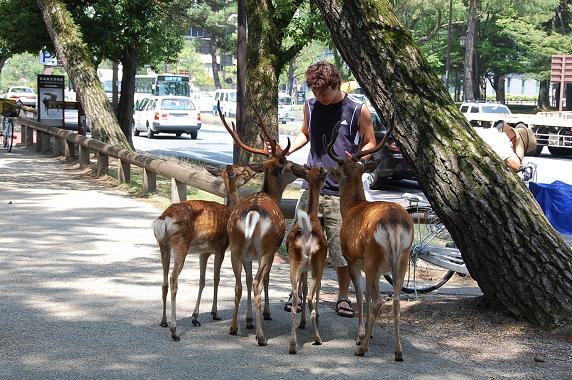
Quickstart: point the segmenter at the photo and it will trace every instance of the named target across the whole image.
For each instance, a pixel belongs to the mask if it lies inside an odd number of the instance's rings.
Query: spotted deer
[[[246,273],[247,293],[247,303],[246,328],[253,328],[252,307],[250,296],[251,287],[254,291],[255,314],[256,320],[256,341],[261,347],[268,344],[263,332],[261,313],[261,294],[263,282],[265,286],[265,296],[264,319],[271,320],[268,296],[268,280],[275,253],[283,240],[285,233],[285,225],[284,218],[279,206],[285,187],[296,179],[292,167],[297,167],[301,170],[304,168],[285,159],[290,147],[290,139],[285,150],[278,149],[276,141],[270,138],[259,114],[258,124],[271,148],[270,154],[266,149],[258,149],[244,144],[236,132],[234,124],[230,127],[227,123],[223,114],[219,108],[219,114],[224,126],[240,148],[249,152],[267,157],[262,163],[249,165],[253,170],[264,173],[262,190],[241,199],[230,215],[227,228],[230,241],[231,260],[236,282],[235,287],[235,303],[229,333],[236,336],[238,329],[238,311],[242,293],[242,283],[241,278],[243,265]],[[258,267],[256,275],[252,278],[252,260],[258,260]]]
[[[319,195],[327,175],[327,169],[316,167],[311,168],[306,167],[302,173],[294,173],[309,182],[309,190],[307,194],[307,201],[305,211],[297,210],[297,222],[292,228],[287,238],[287,250],[289,259],[292,302],[291,315],[291,336],[289,350],[289,354],[295,354],[297,350],[296,313],[298,303],[299,285],[302,289],[302,310],[299,328],[305,328],[306,322],[306,299],[308,301],[313,329],[314,344],[321,346],[322,342],[318,329],[318,321],[319,313],[318,308],[320,287],[327,254],[327,242],[318,217]],[[312,283],[308,297],[308,269],[312,270]]]
[[[393,307],[395,338],[394,347],[395,361],[403,361],[402,347],[400,341],[400,293],[409,259],[409,253],[413,238],[413,222],[411,217],[402,206],[396,203],[379,201],[373,202],[366,202],[361,179],[362,173],[374,171],[379,162],[373,161],[363,163],[360,159],[381,149],[389,136],[393,127],[393,120],[390,120],[388,131],[380,143],[371,149],[358,152],[352,155],[346,152],[346,158],[339,157],[333,148],[340,126],[339,122],[334,129],[329,143],[323,138],[328,154],[338,164],[330,170],[340,187],[340,206],[342,217],[340,236],[342,252],[348,262],[351,278],[356,292],[359,320],[356,355],[363,356],[367,351],[373,327],[384,302],[379,293],[379,283],[380,275],[390,272],[394,280]],[[365,271],[366,281],[365,297],[367,318],[367,327],[364,326],[364,312],[361,270]]]
[[[166,300],[169,286],[168,279],[171,254],[175,258],[170,280],[171,296],[171,338],[177,341],[181,339],[177,332],[176,315],[176,299],[178,288],[178,278],[188,254],[198,254],[200,271],[199,288],[198,295],[192,317],[193,325],[200,326],[198,319],[200,301],[205,284],[205,276],[207,261],[210,255],[214,253],[214,293],[211,313],[213,320],[220,320],[217,310],[218,287],[220,279],[220,272],[225,253],[229,245],[226,227],[232,209],[239,201],[238,188],[247,183],[256,174],[251,168],[228,165],[223,169],[206,166],[206,170],[212,174],[223,178],[227,192],[226,205],[211,201],[191,200],[170,205],[153,223],[153,230],[160,248],[163,273],[162,298],[163,304],[163,311],[160,326],[168,327],[166,313]]]

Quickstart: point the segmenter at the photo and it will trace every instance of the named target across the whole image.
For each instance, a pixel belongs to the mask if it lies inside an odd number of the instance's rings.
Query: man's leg
[[[346,261],[342,254],[339,235],[341,224],[341,216],[339,204],[339,197],[335,196],[325,195],[321,197],[320,206],[322,210],[324,230],[328,241],[328,253],[330,260],[335,267],[338,279],[338,294],[336,307],[336,311],[338,315],[346,317],[353,317],[354,313],[349,298],[349,288],[350,280],[349,269]]]

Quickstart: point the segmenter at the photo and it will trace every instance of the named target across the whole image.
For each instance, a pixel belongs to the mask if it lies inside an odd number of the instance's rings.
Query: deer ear
[[[299,178],[307,179],[307,175],[308,171],[305,164],[304,166],[298,164],[292,163],[291,164],[291,169],[294,175]]]
[[[264,167],[262,163],[249,163],[248,166],[249,168],[258,173],[263,173],[264,171]]]
[[[371,160],[364,164],[364,172],[370,173],[374,171],[375,171],[381,160]]]

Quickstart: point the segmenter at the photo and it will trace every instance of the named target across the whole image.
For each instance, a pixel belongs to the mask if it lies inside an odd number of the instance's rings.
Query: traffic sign
[[[39,56],[39,60],[40,64],[47,66],[56,66],[58,65],[57,58],[56,56],[46,50],[42,50]]]

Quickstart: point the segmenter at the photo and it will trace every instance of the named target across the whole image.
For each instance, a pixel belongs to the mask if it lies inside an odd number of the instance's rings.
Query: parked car
[[[278,96],[278,121],[284,124],[290,121],[294,121],[293,114],[294,109],[292,103],[292,97],[287,94],[279,91]]]
[[[156,134],[163,133],[172,133],[179,137],[184,133],[189,133],[192,139],[196,139],[201,125],[200,111],[195,106],[190,97],[178,96],[152,96],[140,101],[137,105],[134,111],[133,126],[133,134],[138,137],[141,132],[145,132],[148,138],[153,138]]]
[[[391,135],[385,146],[372,155],[374,160],[381,160],[378,166],[372,174],[373,178],[371,183],[370,188],[375,189],[379,188],[387,178],[396,179],[405,179],[416,180],[415,176],[411,167],[407,161],[403,156],[399,147]],[[379,143],[386,133],[386,124],[374,109],[370,109],[374,131],[376,137],[376,141]]]
[[[234,89],[219,89],[215,91],[212,106],[212,111],[215,116],[218,114],[217,108],[217,104],[220,100],[220,107],[222,112],[224,116],[231,117],[236,117],[237,99],[237,91]]]
[[[29,87],[25,86],[13,86],[7,88],[2,95],[3,98],[7,99],[20,100],[24,105],[32,107],[36,107],[37,97],[33,89]]]

